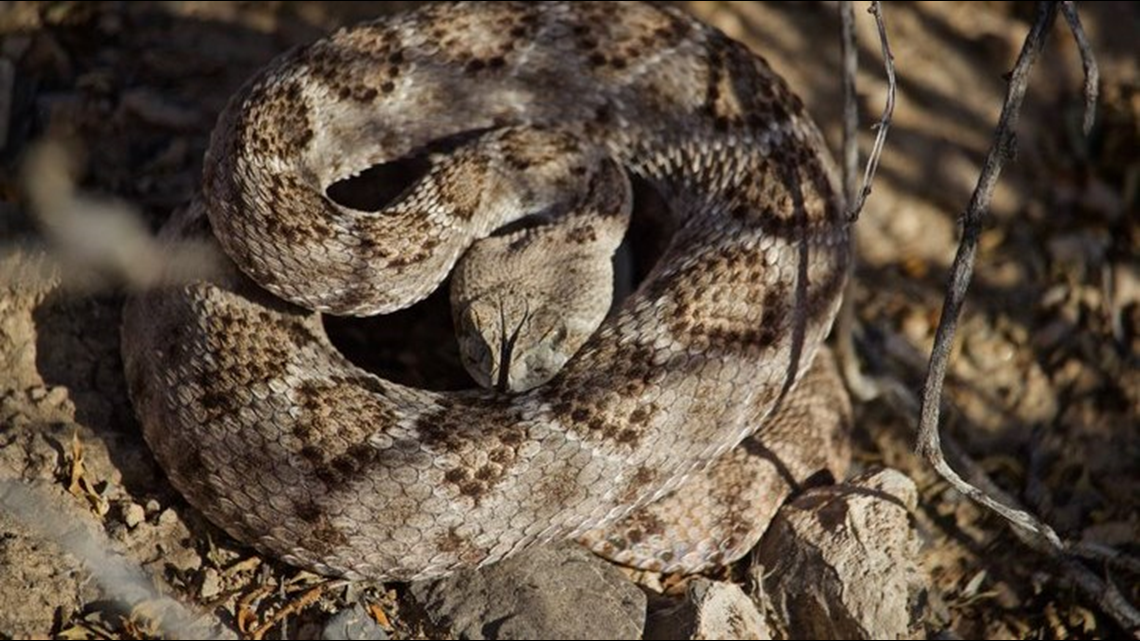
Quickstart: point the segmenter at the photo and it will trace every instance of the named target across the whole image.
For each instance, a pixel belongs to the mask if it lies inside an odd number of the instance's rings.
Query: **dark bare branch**
[[[1049,31],[1056,17],[1056,2],[1039,3],[1038,15],[1026,39],[1011,76],[994,141],[987,156],[978,182],[962,220],[962,238],[951,269],[951,279],[936,334],[923,392],[918,440],[918,452],[929,461],[941,475],[966,495],[1005,517],[1024,540],[1038,550],[1054,556],[1063,550],[1063,545],[1052,529],[1027,512],[1010,508],[965,481],[948,465],[942,452],[938,428],[942,387],[954,335],[966,292],[970,283],[983,221],[988,211],[992,194],[1004,164],[1014,156],[1016,147],[1016,129],[1020,109],[1027,87],[1030,70],[1043,48]]]
[[[853,5],[849,0],[838,2],[841,26],[842,85],[844,105],[843,134],[843,161],[842,166],[844,194],[847,203],[853,203],[857,195],[858,147],[857,139],[858,131],[858,107],[856,93],[856,75],[858,67],[858,55],[856,43]]]
[[[1094,53],[1080,21],[1079,15],[1073,2],[1069,1],[1060,2],[1060,9],[1066,20],[1077,44],[1080,53],[1084,74],[1084,106],[1083,131],[1086,136],[1090,133],[1094,123],[1099,84],[1099,72]]]
[[[849,208],[859,199],[858,184],[858,166],[859,162],[858,139],[859,114],[856,90],[856,78],[858,66],[855,26],[855,15],[852,2],[842,0],[839,4],[841,31],[842,89],[844,102],[842,176],[845,202]],[[857,324],[854,309],[855,278],[849,278],[842,306],[836,321],[836,351],[844,380],[851,394],[862,401],[869,401],[881,395],[882,389],[878,381],[862,372],[854,341],[854,335]],[[855,260],[849,267],[849,277],[855,273]],[[858,216],[858,210],[850,209],[852,221]],[[852,227],[852,243],[857,229]],[[893,77],[893,70],[889,70],[888,77]],[[886,130],[880,129],[884,136]],[[893,93],[893,84],[889,90]],[[868,183],[866,191],[870,190]]]
[[[962,238],[951,271],[951,278],[936,334],[923,392],[919,423],[918,451],[954,488],[1004,517],[1021,539],[1035,549],[1057,559],[1063,569],[1062,574],[1133,635],[1140,633],[1140,613],[1114,586],[1080,563],[1077,556],[1088,556],[1088,549],[1066,547],[1049,526],[1028,512],[1017,507],[1017,502],[998,488],[964,455],[954,456],[950,441],[947,450],[968,472],[973,483],[963,480],[946,461],[938,429],[942,387],[956,326],[975,263],[978,241],[993,192],[1004,164],[1015,156],[1016,128],[1031,69],[1043,48],[1059,7],[1065,12],[1084,57],[1091,55],[1073,8],[1066,2],[1043,2],[1038,4],[1038,15],[1027,37],[1011,75],[994,142],[987,156],[976,187],[962,219]],[[1096,84],[1096,63],[1086,59],[1086,100],[1095,98],[1095,86],[1090,93],[1089,84]],[[1129,570],[1135,565],[1124,557],[1114,559],[1117,566]],[[1086,127],[1091,126],[1091,107],[1086,105]]]
[[[854,202],[849,201],[849,219],[852,223],[857,219],[872,189],[872,184],[880,159],[893,113],[897,86],[896,82],[893,56],[891,52],[884,22],[881,2],[872,2],[869,11],[875,18],[888,82],[888,89],[884,109],[876,126],[877,134],[864,171],[862,186]]]

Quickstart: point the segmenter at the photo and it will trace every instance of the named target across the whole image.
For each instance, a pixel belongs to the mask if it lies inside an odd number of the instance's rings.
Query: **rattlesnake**
[[[849,257],[848,232],[833,165],[801,101],[759,56],[677,9],[640,3],[462,3],[429,6],[397,18],[350,28],[282,56],[244,86],[221,115],[208,152],[201,197],[162,232],[170,240],[214,234],[234,264],[219,278],[137,295],[124,311],[123,346],[129,389],[146,437],[173,484],[193,505],[239,540],[318,572],[377,579],[418,579],[497,560],[535,543],[575,536],[617,560],[659,569],[692,571],[741,555],[758,535],[747,521],[768,518],[782,497],[764,488],[794,485],[817,468],[841,471],[842,462],[823,453],[841,431],[847,403],[829,358],[815,359],[839,304]],[[387,381],[357,368],[328,343],[319,312],[362,315],[406,307],[436,288],[468,245],[513,219],[607,188],[596,180],[606,162],[651,185],[663,197],[674,235],[648,276],[552,380],[525,393],[424,391]],[[374,165],[411,156],[425,159],[428,172],[378,212],[355,211],[325,196],[330,185]],[[605,233],[601,222],[582,233]]]

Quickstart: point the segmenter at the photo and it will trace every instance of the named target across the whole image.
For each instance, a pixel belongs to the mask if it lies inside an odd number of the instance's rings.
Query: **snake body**
[[[124,310],[123,345],[129,389],[147,440],[174,485],[194,506],[236,538],[300,566],[354,578],[412,580],[493,562],[535,543],[581,536],[618,558],[638,541],[606,533],[640,518],[669,519],[670,505],[694,506],[693,494],[646,509],[693,478],[739,473],[714,463],[748,437],[761,448],[808,460],[831,433],[803,408],[842,413],[839,402],[814,393],[838,385],[829,363],[812,386],[797,384],[811,366],[838,308],[849,260],[848,230],[832,162],[801,101],[759,56],[677,9],[640,3],[462,3],[433,5],[394,19],[350,28],[282,56],[242,87],[221,116],[210,145],[200,199],[162,232],[172,240],[213,234],[233,263],[220,278],[137,295]],[[606,201],[605,167],[614,165],[652,185],[665,201],[674,233],[659,261],[638,288],[549,382],[525,393],[424,391],[386,381],[353,365],[329,344],[319,313],[370,314],[406,307],[435,289],[471,242],[516,219],[587,198]],[[329,185],[375,165],[411,156],[423,159],[429,170],[377,212],[355,211],[326,196]],[[672,569],[698,569],[726,551],[642,550],[622,558]],[[577,233],[604,233],[605,216]]]

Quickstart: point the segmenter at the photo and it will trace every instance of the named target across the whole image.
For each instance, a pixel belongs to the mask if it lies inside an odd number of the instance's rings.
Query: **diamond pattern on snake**
[[[201,512],[240,541],[299,566],[352,578],[411,581],[491,562],[544,542],[575,537],[613,560],[644,568],[692,572],[733,560],[749,550],[786,494],[819,470],[843,473],[843,445],[850,407],[823,342],[839,305],[851,253],[835,167],[803,104],[761,57],[678,9],[642,3],[483,3],[435,4],[395,18],[355,26],[280,56],[241,88],[221,115],[211,140],[199,197],[163,229],[164,239],[214,238],[231,261],[222,277],[136,295],[125,308],[123,345],[131,396],[149,444],[175,487]],[[418,389],[380,378],[352,364],[327,340],[320,315],[377,315],[413,305],[453,274],[453,316],[473,389],[448,393]],[[644,181],[660,194],[672,235],[644,281],[611,312],[613,255],[630,218],[631,180]],[[360,211],[329,198],[328,186],[375,166],[411,157],[427,163],[425,172],[377,211]]]

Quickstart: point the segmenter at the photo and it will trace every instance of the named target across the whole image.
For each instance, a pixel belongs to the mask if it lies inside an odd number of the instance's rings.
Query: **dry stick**
[[[877,133],[864,173],[862,187],[854,203],[849,203],[849,219],[852,223],[856,221],[871,191],[871,187],[879,162],[893,113],[895,101],[896,84],[893,55],[889,46],[880,2],[870,2],[869,13],[875,16],[888,83],[888,90],[885,105],[879,121],[876,125]]]
[[[949,355],[964,296],[970,282],[983,220],[1003,165],[1014,156],[1016,148],[1016,127],[1031,68],[1042,50],[1058,8],[1058,2],[1043,2],[1038,5],[1038,15],[1026,39],[1011,76],[994,141],[985,161],[982,172],[963,218],[962,238],[951,271],[951,278],[937,331],[924,386],[918,437],[918,452],[958,491],[996,512],[1010,522],[1019,538],[1035,549],[1059,560],[1067,577],[1092,598],[1126,630],[1135,635],[1140,631],[1140,614],[1114,587],[1067,555],[1065,547],[1051,528],[1026,511],[1011,508],[965,481],[949,466],[942,452],[938,428],[941,393]],[[1096,72],[1095,63],[1090,64],[1091,54],[1074,9],[1060,5],[1074,17],[1066,16],[1080,47],[1086,71]],[[1086,78],[1086,100],[1095,96],[1095,89],[1090,93],[1090,82]],[[1086,103],[1086,126],[1090,123],[1091,110]]]
[[[843,71],[844,124],[843,131],[843,156],[842,171],[845,202],[849,208],[848,219],[855,222],[871,190],[871,185],[893,110],[895,89],[894,70],[880,8],[874,2],[871,11],[877,19],[888,78],[888,95],[878,128],[879,132],[874,150],[868,160],[862,193],[857,191],[858,153],[858,107],[855,87],[858,59],[854,24],[855,16],[851,1],[840,1],[839,5],[841,28],[841,51]],[[854,286],[855,258],[853,257],[848,272],[849,280],[837,321],[836,336],[836,351],[846,384],[851,393],[861,401],[868,401],[882,395],[881,385],[861,371],[854,343],[856,320],[854,310]]]
[[[1081,58],[1084,74],[1084,102],[1083,133],[1087,136],[1091,131],[1095,118],[1095,110],[1098,98],[1099,76],[1099,71],[1093,51],[1081,24],[1078,13],[1072,1],[1062,1],[1060,5],[1060,9],[1068,24],[1076,42]]]
[[[1049,30],[1056,16],[1056,2],[1039,3],[1038,16],[1027,37],[1012,74],[993,144],[987,156],[977,185],[963,218],[962,238],[951,271],[951,278],[936,335],[923,392],[918,440],[918,452],[929,461],[942,476],[967,496],[999,513],[1013,524],[1016,532],[1035,549],[1053,555],[1063,551],[1063,545],[1053,530],[1027,512],[1010,509],[963,480],[946,462],[941,449],[938,427],[941,391],[953,338],[964,297],[972,275],[982,223],[1003,164],[1015,155],[1016,144],[1015,131],[1031,68],[1043,47]]]
[[[844,103],[842,148],[843,152],[841,168],[845,207],[854,202],[857,188],[858,152],[857,138],[858,122],[858,107],[855,88],[858,59],[854,26],[854,10],[850,0],[841,0],[838,4],[841,31],[842,89]],[[854,309],[855,271],[854,255],[848,268],[848,280],[843,300],[836,322],[836,352],[846,385],[852,394],[861,401],[868,401],[878,396],[876,385],[862,373],[854,343],[856,320]],[[852,237],[852,246],[856,245]]]
[[[856,179],[858,168],[858,147],[857,143],[858,123],[858,107],[856,93],[856,75],[858,67],[858,55],[854,23],[855,19],[853,5],[849,0],[838,2],[841,27],[842,84],[844,104],[843,125],[843,162],[842,166],[844,195],[847,203],[854,203],[857,187]]]

